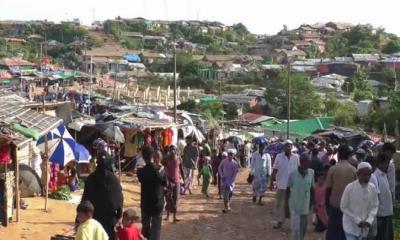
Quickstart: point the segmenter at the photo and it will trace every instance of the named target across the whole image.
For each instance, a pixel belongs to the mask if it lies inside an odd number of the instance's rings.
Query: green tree
[[[233,25],[233,29],[237,34],[241,36],[245,36],[251,33],[249,31],[247,28],[244,24],[240,23]]]
[[[395,85],[396,77],[396,73],[393,68],[384,68],[381,73],[381,77],[382,83],[386,84],[388,87],[393,89]]]
[[[307,54],[307,58],[317,58],[321,55],[320,54],[319,48],[317,44],[313,43],[313,44],[305,48],[304,51]]]
[[[197,104],[194,100],[189,100],[184,102],[183,102],[177,106],[177,109],[186,111],[190,112],[194,112],[192,111],[196,110]]]
[[[378,108],[370,111],[368,115],[364,120],[364,125],[368,128],[382,133],[384,125],[385,123],[387,127],[387,133],[390,135],[394,135],[394,132],[396,120],[400,120],[400,92],[392,92],[388,99],[388,105],[383,109]]]
[[[400,41],[397,37],[396,39],[390,41],[385,45],[383,46],[382,51],[383,53],[390,54],[400,52]]]
[[[307,76],[303,74],[295,73],[291,73],[291,117],[294,119],[301,119],[313,116],[316,116],[320,114],[322,110],[322,100],[320,96],[316,94],[314,87],[311,84]],[[286,92],[287,86],[287,78],[288,76],[287,71],[282,71],[275,77],[268,80],[266,85],[267,91],[265,98],[275,117],[282,118],[286,118],[287,112],[287,96]]]
[[[236,104],[232,103],[229,104],[224,106],[224,110],[226,113],[225,118],[228,120],[233,120],[237,118],[238,116],[238,111],[237,113],[238,107]]]
[[[327,96],[324,100],[324,111],[326,115],[330,117],[334,117],[334,121],[335,125],[340,126],[354,126],[358,118],[357,111],[355,104],[352,102],[347,101],[343,102],[344,101],[339,101],[333,96]]]

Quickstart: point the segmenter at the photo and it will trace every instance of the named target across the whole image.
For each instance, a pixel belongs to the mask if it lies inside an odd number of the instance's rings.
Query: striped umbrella
[[[61,166],[66,165],[69,161],[75,160],[81,162],[88,162],[90,158],[90,154],[88,152],[86,148],[76,142],[71,135],[67,130],[64,125],[61,125],[55,129],[51,131],[47,134],[48,144],[48,154],[50,162],[57,163]],[[43,136],[37,141],[37,145],[39,149],[43,152],[45,152],[45,137]]]

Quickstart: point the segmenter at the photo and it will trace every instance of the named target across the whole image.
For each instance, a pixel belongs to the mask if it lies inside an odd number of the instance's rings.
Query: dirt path
[[[211,186],[211,196],[208,200],[200,192],[200,187],[196,187],[193,195],[182,196],[179,203],[179,210],[178,217],[182,221],[176,224],[164,221],[162,228],[162,240],[181,240],[188,239],[195,240],[199,239],[218,240],[238,240],[242,239],[251,240],[263,240],[267,239],[276,240],[286,240],[290,239],[288,221],[285,224],[283,230],[277,231],[272,228],[273,222],[273,193],[268,193],[265,201],[266,205],[262,206],[254,205],[251,201],[251,187],[246,183],[247,171],[241,171],[238,176],[236,189],[233,199],[232,207],[233,211],[227,215],[220,213],[223,206],[222,201],[218,199],[216,188]],[[72,228],[73,223],[75,216],[76,205],[65,201],[49,200],[49,212],[43,212],[44,201],[43,198],[30,198],[25,200],[30,205],[29,209],[21,212],[21,223],[13,223],[7,228],[0,227],[0,240],[16,240],[20,239],[39,240],[48,240],[52,235],[65,233]],[[123,177],[122,185],[124,190],[125,208],[135,208],[139,214],[140,194],[139,185],[136,180],[131,177]],[[320,240],[324,239],[322,234],[315,235],[310,228],[306,239],[311,240]]]
[[[223,206],[222,200],[219,200],[214,186],[211,187],[211,199],[206,199],[200,192],[200,186],[195,190],[193,195],[181,198],[178,217],[183,220],[177,224],[168,223],[163,225],[162,236],[162,240],[193,239],[228,240],[232,239],[261,240],[269,239],[274,240],[286,240],[290,239],[289,221],[286,221],[283,230],[276,230],[272,228],[274,219],[273,208],[274,206],[273,193],[267,193],[265,200],[265,206],[259,206],[251,202],[251,187],[245,182],[249,171],[241,171],[238,176],[232,207],[233,211],[228,214],[222,214],[221,210]],[[315,240],[324,239],[323,234],[314,234],[310,226],[306,239]]]

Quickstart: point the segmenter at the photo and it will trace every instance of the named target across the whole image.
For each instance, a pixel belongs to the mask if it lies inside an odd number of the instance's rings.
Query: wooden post
[[[121,144],[118,142],[118,158],[117,156],[118,161],[119,175],[119,179],[121,183],[122,171],[121,166],[120,151]]]
[[[20,218],[20,192],[19,177],[20,173],[19,172],[19,163],[18,150],[17,146],[14,146],[15,165],[15,182],[16,200],[16,222],[19,222]]]
[[[45,136],[44,135],[45,141],[45,155],[44,153],[45,159],[44,161],[45,165],[45,185],[45,209],[44,209],[47,213],[48,209],[48,199],[49,187],[48,189],[49,181],[49,170],[50,172],[49,165],[48,147],[48,141],[47,132]]]
[[[7,167],[7,163],[5,164],[4,165],[4,179],[5,183],[4,203],[4,207],[3,212],[5,217],[5,221],[4,225],[7,226],[8,226],[9,219],[8,212],[8,189],[7,182],[8,180],[7,175],[8,171]],[[17,205],[19,204],[18,202]]]

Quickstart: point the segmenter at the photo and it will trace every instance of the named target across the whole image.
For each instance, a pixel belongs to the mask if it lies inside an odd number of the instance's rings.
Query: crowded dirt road
[[[241,170],[238,176],[232,207],[233,211],[227,215],[221,212],[223,206],[222,201],[218,199],[216,188],[212,185],[209,199],[200,193],[201,187],[197,186],[192,195],[180,196],[178,217],[181,221],[175,224],[164,221],[162,229],[162,240],[168,240],[193,239],[228,240],[232,239],[261,240],[267,239],[282,240],[290,239],[289,221],[285,222],[284,228],[280,230],[273,229],[273,193],[267,193],[264,207],[251,203],[251,188],[246,181],[248,170]],[[29,205],[29,209],[21,211],[21,223],[12,223],[8,228],[0,227],[0,240],[15,240],[19,239],[40,240],[48,240],[54,234],[70,234],[74,222],[76,205],[65,201],[49,200],[49,212],[43,212],[44,201],[41,197],[25,199]],[[125,208],[134,208],[139,214],[140,196],[140,189],[136,178],[124,177],[123,182]],[[314,234],[310,226],[306,239],[313,240],[324,239],[322,234]]]

